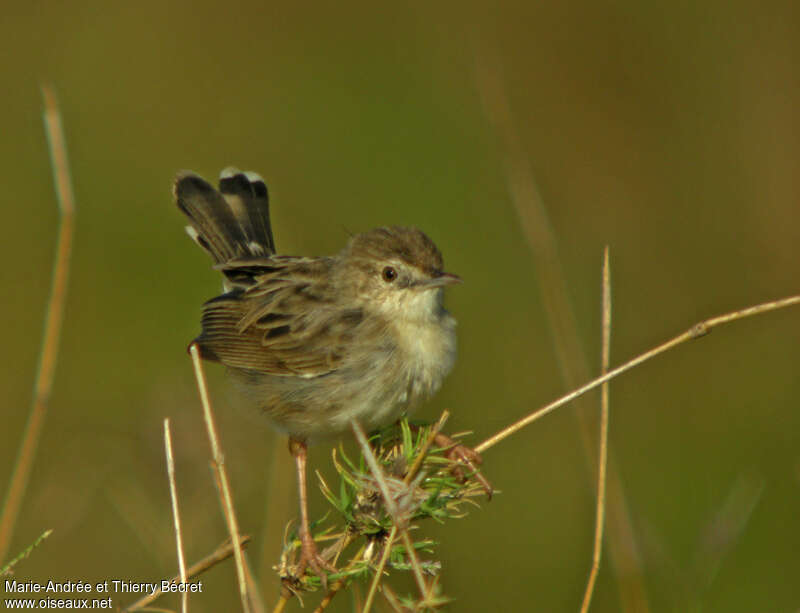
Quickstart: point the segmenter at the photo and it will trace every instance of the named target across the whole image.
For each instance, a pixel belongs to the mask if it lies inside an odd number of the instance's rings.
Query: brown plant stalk
[[[715,327],[740,319],[795,305],[800,304],[800,294],[756,305],[724,314],[701,321],[677,336],[635,357],[605,374],[592,380],[580,387],[552,402],[536,410],[491,436],[474,448],[476,452],[482,453],[547,414],[635,367],[687,341],[696,339],[706,335]]]
[[[188,568],[185,573],[187,581],[195,578],[214,566],[232,556],[236,548],[232,542],[226,542],[222,544],[213,552]],[[160,597],[162,593],[160,587],[150,594],[121,609],[121,613],[127,613],[143,609]],[[246,548],[252,538],[248,535],[243,535],[238,544],[240,549]],[[180,573],[171,578],[169,582],[176,582],[182,579]]]
[[[597,478],[597,497],[595,515],[595,531],[593,547],[592,563],[581,607],[581,613],[588,613],[601,561],[605,514],[606,485],[609,415],[609,396],[608,381],[601,386],[601,412],[599,450]],[[602,275],[602,312],[601,316],[602,328],[601,374],[605,374],[608,370],[610,361],[611,314],[611,297],[609,251],[606,245],[604,252]]]
[[[590,377],[589,361],[582,345],[560,258],[557,239],[550,220],[549,214],[522,143],[506,93],[500,63],[492,58],[487,46],[478,44],[476,48],[476,80],[487,117],[500,138],[509,197],[520,222],[521,233],[528,243],[537,273],[535,277],[539,284],[542,301],[553,337],[556,360],[566,386],[571,388]],[[647,613],[650,609],[641,567],[635,533],[632,526],[624,487],[614,460],[613,451],[609,450],[607,463],[610,556],[619,576],[625,579],[619,582],[623,612]],[[591,472],[594,467],[594,437],[588,417],[591,407],[582,404],[575,413],[586,459]]]
[[[42,85],[44,103],[44,119],[60,215],[60,222],[50,295],[47,308],[44,334],[35,384],[33,402],[0,516],[0,562],[7,554],[36,453],[49,402],[57,360],[71,258],[75,208],[66,148],[59,107],[53,89],[48,85]]]
[[[239,590],[243,612],[250,613],[250,608],[244,559],[242,549],[238,545],[240,541],[240,535],[228,479],[224,463],[224,457],[220,447],[216,428],[212,412],[205,378],[197,345],[192,343],[189,349],[193,364],[211,448],[215,475],[219,485],[218,490],[220,494],[222,507],[234,548],[234,558],[236,566]]]
[[[172,508],[173,520],[176,537],[176,544],[180,579],[182,584],[186,584],[187,580],[183,544],[182,532],[178,504],[176,480],[169,419],[165,417],[164,422],[164,436],[167,470]],[[181,591],[181,613],[187,613],[188,607],[188,591]]]

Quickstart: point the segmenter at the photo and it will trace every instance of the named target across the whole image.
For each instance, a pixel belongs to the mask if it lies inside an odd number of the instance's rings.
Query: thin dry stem
[[[716,576],[725,557],[729,553],[743,533],[765,489],[765,480],[761,475],[747,471],[742,473],[737,477],[724,502],[703,531],[699,539],[699,544],[694,554],[692,562],[688,564],[690,580],[701,590],[709,587]]]
[[[605,514],[608,427],[609,421],[609,401],[608,382],[601,385],[601,417],[597,485],[597,498],[595,524],[595,531],[591,569],[581,608],[581,613],[588,613],[601,561]],[[610,270],[608,245],[604,250],[602,276],[602,344],[601,371],[604,375],[608,371],[610,360],[611,304]]]
[[[206,382],[197,345],[193,342],[189,348],[192,359],[206,425],[212,452],[213,462],[222,500],[222,507],[234,547],[234,556],[243,611],[249,613],[250,609],[243,554],[241,548],[237,546],[240,541],[239,530],[228,479],[224,464],[224,457],[221,451],[210,404]]]
[[[344,582],[342,580],[338,580],[331,585],[329,590],[318,606],[314,611],[314,613],[322,613],[330,604],[333,599],[336,595],[342,588],[344,586]]]
[[[369,613],[371,609],[377,589],[379,584],[392,547],[398,531],[398,526],[394,523],[390,532],[386,540],[379,564],[372,582],[363,608],[362,613]]]
[[[223,543],[213,552],[190,567],[186,571],[186,576],[187,580],[192,579],[200,575],[217,564],[232,556],[237,548],[240,550],[248,545],[251,539],[250,535],[244,535],[239,542],[239,547],[234,547],[233,543],[229,542]],[[156,591],[138,600],[122,609],[122,613],[132,612],[146,607],[160,597],[162,593],[159,587]],[[180,575],[176,575],[169,582],[175,582],[182,578]]]
[[[383,591],[385,597],[388,603],[392,608],[392,610],[398,613],[403,613],[403,608],[397,597],[391,589],[386,586]]]
[[[395,502],[391,495],[381,469],[370,447],[366,436],[357,421],[351,420],[351,426],[369,467],[381,491],[387,511],[393,520],[393,532],[395,532],[394,527],[403,520],[398,514]],[[400,532],[407,550],[412,568],[423,599],[427,597],[428,590],[422,574],[422,570],[413,547],[413,543],[404,528]],[[383,564],[376,574],[376,578],[380,578],[383,568]],[[386,547],[381,562],[385,564],[386,551],[391,547]]]
[[[502,140],[504,165],[510,198],[519,219],[521,228],[530,248],[537,271],[536,278],[541,289],[542,302],[552,331],[557,362],[566,386],[571,389],[591,376],[589,361],[581,341],[560,258],[558,243],[548,212],[514,121],[513,113],[506,94],[499,61],[491,62],[485,47],[479,46],[476,56],[476,78],[486,115]],[[618,576],[626,578],[620,584],[623,611],[648,612],[649,608],[635,534],[631,522],[623,484],[610,451],[607,470],[609,487],[608,497],[610,550]],[[595,467],[595,442],[593,428],[589,421],[590,406],[583,405],[573,414],[578,422],[582,445],[590,471]]]
[[[249,598],[250,605],[253,613],[265,613],[264,599],[261,594],[257,583],[254,576],[248,559],[244,557],[245,569],[245,574]]]
[[[284,585],[282,585],[279,599],[276,604],[274,608],[272,613],[281,613],[285,609],[286,605],[293,595],[293,592]]]
[[[397,505],[392,497],[382,471],[374,455],[363,430],[359,423],[355,420],[351,420],[351,427],[358,442],[361,447],[362,452],[382,494],[387,511],[394,521],[398,521]]]
[[[398,531],[398,525],[394,523],[388,536],[364,605],[361,613],[368,613],[371,609],[378,586],[382,577],[385,566]],[[430,434],[421,448],[414,462],[404,478],[404,484],[409,485],[419,470],[425,457],[437,434],[440,432],[450,415],[449,411],[444,410],[440,418],[431,430]]]
[[[427,600],[429,596],[429,588],[425,581],[422,569],[416,554],[413,542],[407,530],[403,529],[401,532],[401,537],[405,546],[417,585],[421,595],[424,600]]]
[[[170,428],[169,419],[165,417],[164,422],[164,436],[166,459],[174,526],[176,535],[176,544],[180,579],[182,584],[187,584],[187,579],[183,547],[182,530],[178,505],[177,490],[175,478],[175,470]],[[182,613],[186,613],[188,609],[188,592],[184,590],[181,594],[181,609]]]
[[[404,484],[409,485],[421,467],[424,461],[430,447],[450,416],[450,412],[445,409],[437,422],[433,427],[428,437],[421,448],[414,462],[408,471],[404,479]]]
[[[278,438],[275,434],[271,434],[271,448],[266,489],[266,500],[261,543],[258,553],[259,562],[257,576],[263,578],[271,575],[274,553],[281,550],[282,542],[282,533],[286,518],[290,516],[290,491],[293,486],[292,479],[293,473],[290,461],[291,456],[286,451],[286,444],[277,444]],[[280,583],[268,581],[263,583],[262,588],[266,602],[275,602],[279,597]]]
[[[800,304],[800,295],[796,295],[785,298],[760,304],[714,317],[698,323],[679,335],[634,358],[547,405],[540,408],[488,438],[473,449],[477,452],[482,453],[503,440],[547,414],[593,389],[650,359],[675,347],[687,341],[704,336],[716,326],[747,317],[794,305]]]
[[[75,209],[65,142],[59,107],[51,86],[43,85],[42,90],[44,101],[44,120],[60,213],[60,223],[50,295],[47,308],[44,335],[36,378],[33,402],[0,517],[0,560],[4,559],[7,554],[19,511],[29,479],[41,432],[45,419],[56,367],[70,264]]]

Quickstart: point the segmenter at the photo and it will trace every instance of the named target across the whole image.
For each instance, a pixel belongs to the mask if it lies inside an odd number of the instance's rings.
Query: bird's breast
[[[395,341],[397,345],[397,360],[402,364],[405,377],[408,383],[410,397],[409,402],[430,396],[438,390],[444,378],[452,369],[456,355],[455,321],[448,313],[443,313],[441,317],[422,321],[400,321],[395,326]]]

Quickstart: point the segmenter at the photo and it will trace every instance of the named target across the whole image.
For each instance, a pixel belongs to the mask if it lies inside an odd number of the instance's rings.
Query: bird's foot
[[[489,500],[491,499],[494,489],[489,481],[481,473],[478,468],[482,463],[482,457],[475,451],[469,447],[456,442],[455,440],[443,433],[438,433],[434,439],[434,443],[441,448],[446,450],[446,456],[455,463],[452,470],[456,477],[462,481],[466,479],[463,468],[465,464],[472,472],[474,477],[482,486]]]
[[[337,569],[322,556],[318,550],[315,542],[309,532],[301,530],[301,556],[298,565],[297,577],[302,577],[308,567],[320,578],[324,590],[327,591],[327,572],[336,572]]]

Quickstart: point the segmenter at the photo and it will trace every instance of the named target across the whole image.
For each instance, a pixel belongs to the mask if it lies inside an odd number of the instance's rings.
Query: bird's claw
[[[335,572],[338,570],[324,558],[319,552],[311,535],[303,531],[301,535],[301,556],[298,565],[297,577],[302,577],[308,567],[320,578],[324,590],[327,591],[327,572]]]
[[[438,433],[434,439],[434,443],[441,448],[446,450],[446,456],[456,463],[452,469],[457,478],[462,481],[466,479],[462,465],[466,465],[473,473],[473,475],[483,488],[489,500],[491,500],[494,489],[489,481],[482,474],[478,468],[482,463],[482,457],[474,450],[457,442],[450,437],[442,433]]]

